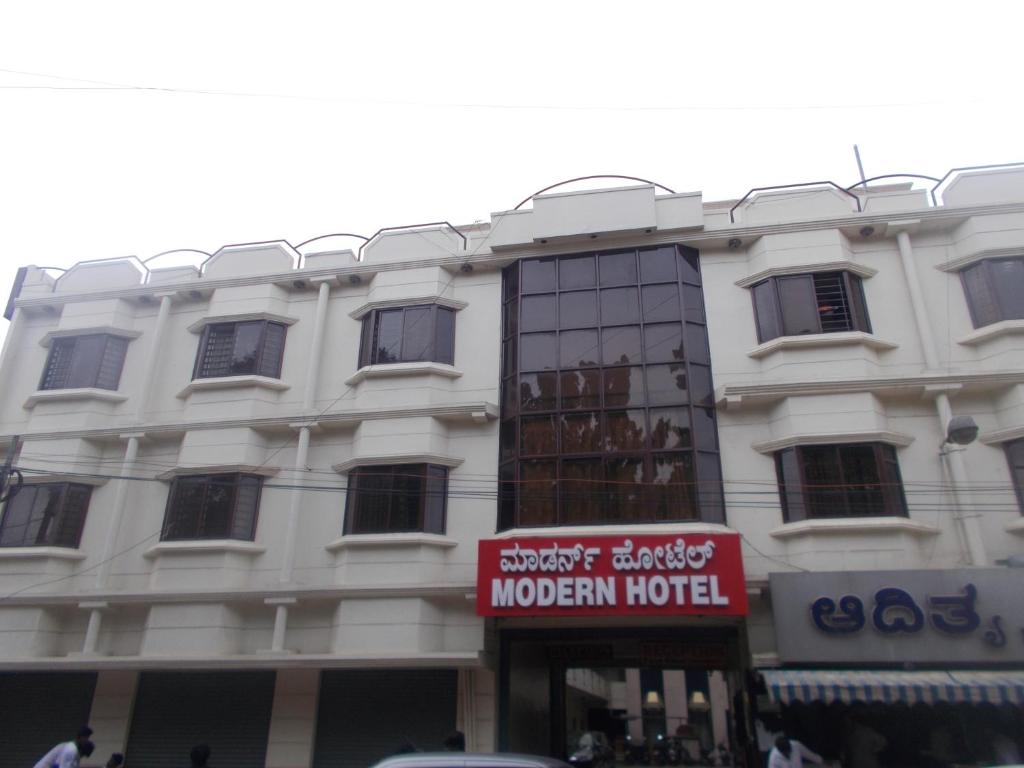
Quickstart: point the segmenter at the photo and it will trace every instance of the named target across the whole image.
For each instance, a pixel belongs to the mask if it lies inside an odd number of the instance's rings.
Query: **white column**
[[[941,452],[948,468],[952,486],[954,513],[970,565],[987,566],[987,557],[974,504],[967,489],[968,477],[961,453],[961,449],[951,446]],[[903,222],[889,225],[893,227],[901,227],[897,233],[897,239],[903,270],[909,291],[920,342],[927,369],[933,370],[939,368],[939,360],[936,346],[920,286],[912,245],[907,229],[914,222]],[[953,414],[948,395],[943,391],[934,398],[940,433],[944,441],[949,422]]]
[[[306,382],[303,405],[306,410],[312,409],[314,403],[320,369],[321,354],[330,288],[328,281],[324,281],[319,284],[315,320],[311,345],[311,350],[308,360]]]
[[[100,670],[97,674],[97,680],[88,722],[94,730],[92,739],[96,746],[92,763],[99,766],[109,755],[115,752],[125,753],[131,721],[132,708],[138,681],[139,672],[122,670]]]
[[[265,764],[265,768],[303,768],[312,764],[316,722],[320,669],[277,669]]]
[[[968,478],[962,454],[963,448],[953,445],[943,445],[942,456],[948,466],[954,502],[954,516],[958,522],[964,541],[970,566],[987,566],[988,562],[979,524],[979,515],[968,489]],[[941,433],[945,437],[947,426],[953,414],[948,396],[941,392],[936,397],[935,402]]]
[[[82,655],[95,655],[102,623],[102,612],[109,606],[104,602],[97,602],[93,603],[80,603],[79,607],[90,611],[85,637],[83,642]]]
[[[171,295],[165,294],[160,297],[160,304],[152,337],[149,341],[149,347],[146,364],[143,370],[143,380],[135,412],[135,418],[137,422],[142,422],[151,397],[151,391],[160,359],[163,352],[162,346],[171,304]]]
[[[134,481],[126,479],[131,475],[137,456],[141,433],[133,433],[120,436],[128,440],[124,459],[121,470],[121,479],[114,481],[116,485],[115,497],[111,511],[107,535],[101,560],[97,570],[96,581],[97,590],[101,590],[107,587],[112,566],[112,559],[115,555],[118,537],[121,527],[125,509],[129,484]]]
[[[628,733],[634,743],[643,738],[642,703],[642,694],[640,678],[640,670],[635,668],[625,669],[626,685],[626,701]]]
[[[296,457],[292,481],[295,487],[291,490],[282,561],[278,580],[283,584],[290,583],[293,573],[298,524],[302,500],[302,480],[307,467],[311,428],[307,424],[299,427]]]

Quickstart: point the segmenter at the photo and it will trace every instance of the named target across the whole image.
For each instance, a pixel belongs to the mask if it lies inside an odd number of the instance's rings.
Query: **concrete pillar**
[[[92,738],[96,746],[94,754],[89,764],[102,765],[112,753],[117,752],[124,753],[126,749],[138,680],[139,672],[134,670],[105,670],[98,673],[89,722],[94,731]]]
[[[317,716],[320,669],[278,669],[276,679],[265,764],[266,768],[306,768],[312,763]]]
[[[642,695],[639,669],[632,668],[625,671],[626,681],[626,701],[628,734],[634,742],[639,743],[643,738],[642,703],[641,699]]]
[[[473,719],[473,736],[471,740],[467,731],[466,751],[485,752],[494,752],[497,746],[496,701],[496,674],[490,669],[465,670],[472,680],[472,710],[468,713]]]
[[[727,724],[727,712],[731,706],[728,688],[724,675],[719,671],[714,671],[709,674],[709,697],[711,705],[711,723],[714,743],[727,742],[728,733]]]
[[[663,678],[664,694],[665,698],[666,722],[668,735],[673,735],[677,727],[688,722],[688,706],[685,670],[663,670]]]

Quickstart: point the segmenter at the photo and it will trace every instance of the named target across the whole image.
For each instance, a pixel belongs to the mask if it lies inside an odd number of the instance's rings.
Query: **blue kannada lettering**
[[[893,634],[898,632],[915,633],[920,631],[924,624],[924,615],[910,594],[903,589],[891,587],[878,589],[875,594],[875,605],[872,617],[873,623],[877,630],[885,634]]]
[[[977,597],[977,588],[969,582],[964,588],[962,595],[933,596],[928,598],[930,608],[937,609],[929,612],[931,622],[936,629],[951,634],[968,634],[980,627],[981,619],[974,609],[975,601]]]
[[[865,623],[865,617],[863,603],[856,595],[845,595],[840,598],[839,603],[840,614],[836,615],[836,602],[829,597],[820,597],[811,604],[811,614],[814,624],[820,631],[830,634],[845,634],[854,633],[862,629]]]

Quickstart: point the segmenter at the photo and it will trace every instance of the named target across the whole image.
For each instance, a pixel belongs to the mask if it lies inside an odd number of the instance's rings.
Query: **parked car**
[[[569,759],[570,764],[578,768],[610,768],[614,765],[615,757],[614,752],[608,742],[606,735],[599,731],[589,731],[582,734],[577,743],[577,747]]]
[[[447,751],[449,752],[415,752],[393,756],[379,762],[372,768],[571,768],[568,764],[558,759],[544,756],[512,753],[472,753]]]

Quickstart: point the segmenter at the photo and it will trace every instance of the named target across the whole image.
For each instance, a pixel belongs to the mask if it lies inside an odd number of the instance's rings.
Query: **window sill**
[[[781,336],[761,344],[747,353],[748,357],[759,359],[784,350],[810,348],[847,346],[860,346],[878,351],[885,351],[898,348],[898,344],[881,339],[871,334],[861,331],[812,334],[796,336]]]
[[[121,394],[114,390],[109,390],[98,388],[73,388],[67,389],[40,390],[29,396],[23,405],[24,409],[30,409],[43,402],[78,401],[85,400],[91,400],[99,402],[120,403],[127,400],[129,396]]]
[[[982,327],[957,340],[959,345],[972,346],[979,345],[996,338],[1020,334],[1024,334],[1024,319],[1015,319],[996,322]]]
[[[252,556],[256,556],[265,552],[266,548],[253,542],[225,539],[165,541],[148,548],[142,555],[148,559],[169,555],[213,553],[213,554],[232,553]]]
[[[86,559],[86,554],[77,549],[49,546],[40,546],[36,547],[0,547],[0,560],[7,559],[47,559],[80,561]]]
[[[1024,535],[1024,517],[1021,517],[1009,523],[1005,527],[1005,531],[1020,535]]]
[[[902,517],[862,517],[856,518],[817,519],[784,524],[770,531],[770,535],[775,538],[787,538],[818,534],[902,533],[918,536],[936,536],[941,532],[938,527]]]
[[[175,396],[180,399],[186,399],[193,393],[199,391],[206,391],[252,387],[276,391],[287,391],[291,386],[278,379],[256,375],[242,375],[240,376],[218,377],[194,379]]]
[[[660,535],[737,534],[735,530],[725,525],[698,521],[693,522],[645,523],[638,524],[616,523],[592,525],[555,526],[512,528],[498,533],[492,538],[499,539],[511,539],[527,537],[598,536],[643,535],[651,534]]]
[[[348,549],[427,546],[443,549],[454,548],[459,542],[444,535],[412,532],[402,533],[354,534],[347,534],[325,545],[327,551],[334,553]]]
[[[345,380],[345,385],[355,385],[366,379],[398,377],[416,375],[434,375],[454,379],[464,375],[461,371],[450,365],[428,361],[424,362],[384,364],[365,366],[361,368],[352,376]]]

